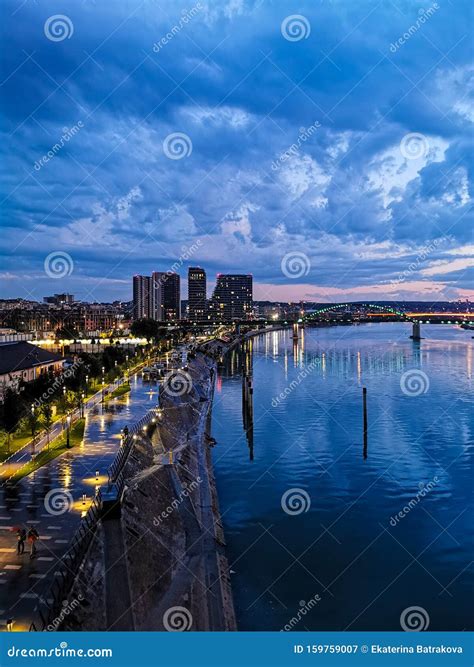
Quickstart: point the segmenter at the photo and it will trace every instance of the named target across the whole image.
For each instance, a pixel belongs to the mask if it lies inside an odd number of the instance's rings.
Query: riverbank
[[[161,391],[155,426],[151,425],[136,438],[122,473],[123,484],[119,511],[104,511],[69,598],[83,600],[63,621],[58,629],[107,630],[200,630],[223,631],[236,630],[236,626],[225,545],[210,452],[212,441],[209,432],[216,368],[215,360],[199,351],[193,354],[185,371],[179,371]]]

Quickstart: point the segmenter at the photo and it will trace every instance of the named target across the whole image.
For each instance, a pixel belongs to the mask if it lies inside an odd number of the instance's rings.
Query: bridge
[[[367,302],[353,302],[347,303],[329,304],[325,306],[306,314],[302,319],[308,323],[319,321],[341,321],[341,315],[346,314],[348,320],[352,321],[354,314],[356,314],[359,320],[364,320],[368,321],[378,319],[397,321],[414,321],[440,323],[468,323],[474,321],[474,313],[437,311],[430,312],[402,311],[387,305],[380,305]]]

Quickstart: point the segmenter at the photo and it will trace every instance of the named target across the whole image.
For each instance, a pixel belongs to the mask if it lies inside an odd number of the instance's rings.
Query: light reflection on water
[[[399,616],[407,606],[424,606],[431,618],[430,629],[460,630],[471,627],[469,605],[472,552],[471,502],[473,437],[472,360],[472,333],[453,326],[423,325],[421,343],[411,342],[409,324],[383,324],[305,329],[296,343],[287,331],[270,334],[251,340],[244,351],[233,352],[217,380],[212,432],[218,443],[212,451],[227,543],[240,630],[281,629],[298,611],[300,602],[319,594],[322,600],[305,615],[295,629],[400,630]],[[293,516],[282,511],[281,496],[290,488],[302,489],[310,496],[309,510]],[[404,372],[422,372],[422,394],[409,396],[402,389]],[[363,457],[362,386],[368,391],[368,458]],[[412,507],[394,526],[389,522],[412,500]],[[431,482],[432,488],[417,502],[417,494]],[[253,394],[241,377],[248,376]]]

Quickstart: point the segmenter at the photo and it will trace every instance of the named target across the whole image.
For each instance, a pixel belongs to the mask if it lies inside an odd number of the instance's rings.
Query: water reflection
[[[472,335],[455,327],[423,326],[423,341],[410,341],[411,326],[401,324],[368,325],[300,330],[296,341],[290,332],[274,332],[257,338],[228,357],[217,378],[219,397],[213,411],[213,434],[220,445],[212,451],[231,567],[236,572],[232,580],[240,630],[280,630],[298,607],[298,601],[320,592],[322,602],[305,617],[303,629],[399,629],[400,611],[413,604],[429,608],[432,629],[461,630],[470,627],[469,601],[471,582],[468,566],[472,559],[472,531],[468,509],[472,500],[472,460],[474,435],[472,385]],[[312,500],[308,511],[294,517],[281,510],[281,497],[290,488],[304,489]],[[411,397],[401,390],[401,374],[412,369],[423,370],[429,379],[429,391]],[[395,528],[389,522],[435,477],[440,481]],[[367,424],[364,428],[363,387],[367,387]]]

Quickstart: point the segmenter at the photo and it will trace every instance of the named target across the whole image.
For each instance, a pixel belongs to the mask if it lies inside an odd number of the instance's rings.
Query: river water
[[[472,333],[451,325],[423,325],[421,343],[410,341],[411,326],[402,322],[304,329],[296,344],[288,331],[259,336],[228,356],[218,376],[213,413],[213,434],[218,442],[212,454],[226,538],[237,617],[240,630],[398,630],[411,620],[433,630],[472,630],[472,466],[474,419],[472,388]],[[368,435],[364,453],[362,388],[367,387]]]

